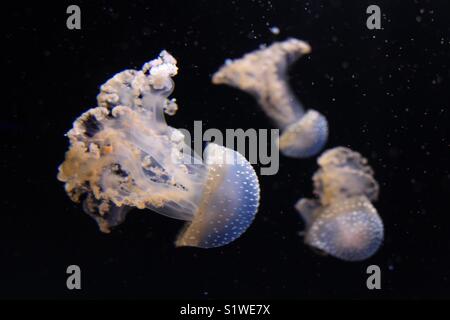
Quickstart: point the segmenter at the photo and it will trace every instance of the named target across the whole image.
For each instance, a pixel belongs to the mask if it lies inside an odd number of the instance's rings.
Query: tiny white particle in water
[[[280,33],[280,29],[277,27],[275,26],[270,28],[271,33],[276,34],[274,35],[278,35]]]

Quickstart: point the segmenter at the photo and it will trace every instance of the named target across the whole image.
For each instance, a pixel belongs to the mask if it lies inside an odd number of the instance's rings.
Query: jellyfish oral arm
[[[309,53],[311,49],[307,43],[296,39],[289,39],[283,42],[275,43],[268,47],[247,54],[242,58],[234,60],[228,60],[213,76],[212,80],[214,84],[226,84],[240,89],[249,93],[255,97],[264,111],[276,124],[279,128],[283,129],[294,122],[301,117],[304,113],[303,107],[291,90],[287,80],[287,71],[290,65],[303,55]]]

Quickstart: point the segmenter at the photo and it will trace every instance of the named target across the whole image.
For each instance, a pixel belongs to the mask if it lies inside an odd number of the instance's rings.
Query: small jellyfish
[[[83,201],[83,210],[96,220],[102,232],[107,232],[124,221],[128,212],[133,208],[147,208],[172,218],[185,220],[186,224],[175,242],[176,246],[192,246],[206,248],[223,246],[240,237],[251,224],[259,206],[259,184],[256,174],[249,162],[239,152],[211,143],[204,150],[204,160],[190,150],[182,132],[166,124],[164,113],[173,115],[178,107],[174,99],[167,99],[175,86],[171,78],[177,74],[176,60],[166,51],[162,51],[158,58],[146,63],[141,70],[126,70],[117,74],[103,85],[97,98],[98,106],[82,114],[74,123],[73,127],[67,134],[71,144],[64,161],[59,168],[58,179],[65,183],[65,190],[74,202]]]
[[[323,153],[318,160],[320,168],[313,177],[315,194],[318,199],[300,199],[295,206],[306,223],[305,242],[311,246],[337,258],[348,261],[360,261],[368,258],[376,252],[382,243],[384,235],[384,227],[381,219],[371,202],[378,198],[378,184],[373,177],[373,171],[367,164],[367,160],[358,153],[347,148],[337,147]]]
[[[271,45],[249,53],[237,60],[229,60],[213,75],[212,82],[216,84],[225,84],[242,90],[254,96],[266,115],[273,120],[276,126],[282,130],[282,134],[279,140],[279,148],[284,155],[296,158],[304,158],[316,155],[324,146],[328,137],[328,124],[326,118],[319,112],[311,109],[306,111],[293,93],[287,81],[287,73],[289,66],[304,54],[308,54],[311,50],[310,46],[305,42],[292,38],[282,42],[276,42]]]

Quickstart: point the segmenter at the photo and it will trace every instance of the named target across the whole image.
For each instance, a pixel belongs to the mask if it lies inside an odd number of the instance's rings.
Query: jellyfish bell
[[[296,122],[286,127],[279,139],[279,147],[283,154],[290,157],[299,158],[304,158],[313,156],[319,152],[323,148],[327,141],[328,133],[328,126],[326,118],[318,112],[314,110],[308,110],[305,115]]]
[[[229,243],[242,235],[253,221],[259,205],[259,184],[257,176],[252,166],[242,155],[235,151],[210,142],[205,150],[205,160],[202,166],[205,173],[204,180],[198,187],[197,193],[185,199],[176,201],[170,200],[161,206],[147,205],[148,208],[161,214],[177,219],[186,220],[186,224],[175,242],[176,246],[191,246],[205,248],[219,247]]]
[[[181,233],[176,242],[176,246],[191,246],[207,248],[222,246],[227,244],[240,236],[249,226],[253,220],[259,204],[259,183],[255,172],[249,162],[237,152],[212,143],[206,147],[206,163],[210,162],[208,169],[208,175],[199,205],[192,220]],[[236,162],[228,163],[221,160],[230,156],[238,158]]]
[[[314,218],[309,222],[309,226],[305,238],[305,242],[311,246],[337,258],[348,261],[358,261],[366,259],[373,255],[379,248],[382,243],[384,235],[384,231],[383,224],[376,210],[365,196],[359,196],[340,200],[333,202],[328,206],[316,208],[317,212],[313,215]]]
[[[180,234],[176,245],[207,248],[225,245],[238,238],[252,222],[259,205],[259,185],[257,177],[249,162],[238,152],[210,143],[205,150],[205,162],[191,151],[184,141],[183,132],[167,125],[164,114],[174,114],[177,109],[176,100],[167,98],[173,90],[174,84],[171,78],[177,73],[176,60],[164,50],[158,58],[146,63],[141,70],[126,70],[117,74],[103,85],[97,98],[98,107],[89,110],[79,117],[67,135],[71,144],[64,161],[59,168],[58,179],[64,182],[66,191],[74,202],[83,201],[84,210],[97,221],[101,231],[108,232],[123,222],[131,208],[143,209],[147,208],[169,217],[186,221],[186,226]]]
[[[305,111],[302,105],[293,93],[287,81],[287,73],[289,66],[302,56],[311,52],[311,47],[306,42],[292,38],[282,42],[278,42],[245,55],[241,59],[229,60],[213,75],[212,82],[216,84],[225,84],[240,89],[254,96],[265,113],[282,131],[279,143],[281,152],[289,157],[302,158],[313,156],[323,148],[328,138],[328,126],[326,118],[316,110]]]

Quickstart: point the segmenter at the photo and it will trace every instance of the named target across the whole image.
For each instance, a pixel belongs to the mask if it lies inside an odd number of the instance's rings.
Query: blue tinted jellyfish
[[[96,220],[102,232],[107,232],[124,221],[128,212],[133,208],[143,209],[147,208],[166,216],[187,221],[175,242],[176,246],[190,246],[208,248],[223,246],[240,237],[251,224],[257,211],[259,203],[259,182],[251,165],[243,156],[233,150],[211,143],[205,149],[203,159],[191,151],[184,141],[185,137],[181,131],[167,125],[164,114],[174,115],[178,108],[175,99],[167,99],[174,87],[173,76],[177,74],[176,60],[164,50],[158,58],[146,63],[141,70],[126,70],[117,74],[103,85],[97,98],[98,106],[82,114],[74,123],[73,127],[67,134],[71,144],[65,159],[59,168],[58,179],[65,183],[65,190],[74,202],[83,201],[83,210]]]
[[[305,242],[311,246],[337,258],[348,261],[359,261],[371,257],[378,249],[382,243],[384,235],[384,227],[381,219],[371,202],[376,200],[378,196],[378,184],[373,177],[373,171],[367,164],[367,160],[358,153],[343,147],[339,147],[325,151],[318,161],[320,168],[313,177],[314,189],[317,199],[300,199],[295,206],[306,223]]]
[[[328,124],[326,118],[316,110],[305,110],[292,91],[287,80],[287,71],[290,65],[303,55],[308,53],[312,50],[306,42],[291,38],[283,42],[278,42],[245,55],[241,59],[229,60],[213,75],[212,80],[214,84],[225,84],[242,90],[254,96],[260,106],[266,114],[282,132],[279,141],[279,148],[284,155],[296,158],[304,158],[313,156],[320,152],[326,143],[328,136]]]

